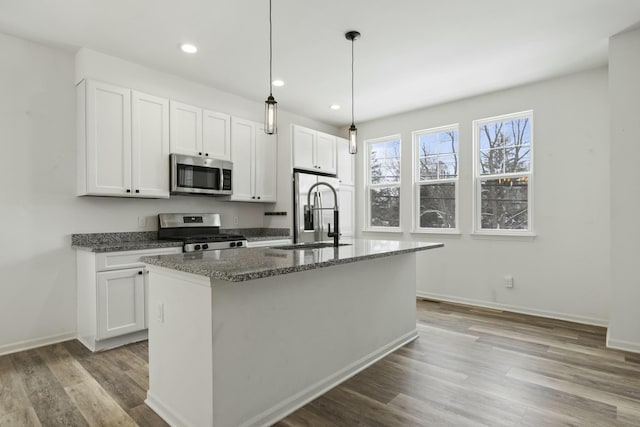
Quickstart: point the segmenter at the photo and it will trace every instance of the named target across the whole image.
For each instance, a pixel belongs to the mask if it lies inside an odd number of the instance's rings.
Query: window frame
[[[460,234],[459,227],[460,222],[459,215],[459,182],[461,166],[460,155],[460,134],[459,123],[452,124],[414,131],[412,133],[412,163],[413,167],[412,186],[412,233],[435,234]],[[425,181],[420,181],[420,171],[419,162],[420,158],[419,143],[419,138],[424,135],[446,132],[446,131],[454,130],[458,132],[458,152],[456,153],[458,160],[458,170],[455,178],[436,179]],[[428,185],[445,184],[452,183],[455,185],[455,197],[454,201],[455,205],[455,226],[451,228],[421,227],[419,219],[420,215],[420,205],[419,201],[421,186]]]
[[[472,234],[476,235],[497,236],[535,236],[534,219],[534,148],[535,144],[534,129],[534,109],[527,110],[472,121],[473,169],[473,215]],[[530,118],[530,147],[529,170],[526,172],[518,172],[491,174],[481,175],[480,136],[480,129],[482,125],[502,121],[513,120],[523,118]],[[511,229],[490,229],[482,228],[481,207],[482,198],[481,193],[482,181],[504,178],[518,178],[520,177],[527,177],[528,181],[527,194],[528,199],[527,220],[528,228],[523,230]]]
[[[364,215],[364,224],[363,231],[368,232],[402,232],[402,141],[401,134],[395,134],[387,136],[364,140],[365,151],[364,162],[365,162],[364,173],[364,191],[365,204]],[[394,141],[392,140],[398,140],[400,149],[399,152],[399,180],[395,182],[389,183],[371,184],[371,177],[370,150],[371,145],[382,142]],[[375,226],[371,226],[371,190],[378,188],[392,188],[397,187],[400,191],[398,219],[398,226],[391,227]]]

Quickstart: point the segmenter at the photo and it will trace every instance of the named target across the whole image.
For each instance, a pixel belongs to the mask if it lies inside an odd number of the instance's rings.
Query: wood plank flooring
[[[640,426],[640,355],[605,349],[605,329],[572,323],[492,310],[419,300],[417,324],[420,337],[277,423],[275,427],[333,426]],[[144,404],[148,380],[148,345],[143,342],[100,353],[92,354],[76,341],[62,343],[0,357],[0,426],[167,426],[164,422]]]

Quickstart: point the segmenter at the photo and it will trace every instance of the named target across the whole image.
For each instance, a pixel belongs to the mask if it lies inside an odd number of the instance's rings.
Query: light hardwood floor
[[[536,426],[574,425],[595,426],[640,426],[640,355],[604,349],[605,329],[601,328],[498,311],[441,303],[417,301],[419,338],[277,423],[277,427],[298,426]],[[166,426],[164,422],[143,403],[148,382],[147,342],[140,343],[93,355],[75,340],[63,343],[0,357],[0,426]]]

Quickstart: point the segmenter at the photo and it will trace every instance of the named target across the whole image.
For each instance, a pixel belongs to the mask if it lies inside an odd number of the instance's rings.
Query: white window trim
[[[427,182],[419,181],[419,175],[418,160],[419,156],[418,147],[418,137],[423,134],[436,133],[452,130],[457,130],[459,136],[459,123],[414,131],[412,133],[412,178],[413,182],[412,211],[412,228],[411,233],[418,234],[460,234],[459,227],[459,188],[460,164],[460,142],[458,138],[458,169],[456,178],[452,178],[433,180]],[[419,202],[420,185],[431,185],[440,183],[455,183],[455,214],[456,222],[454,228],[435,228],[419,227]]]
[[[473,157],[473,212],[472,235],[476,236],[535,237],[536,235],[534,225],[534,150],[535,143],[534,130],[534,112],[532,109],[524,111],[497,116],[472,121]],[[530,132],[530,167],[528,172],[524,173],[510,173],[491,175],[480,175],[480,140],[479,133],[480,127],[484,124],[499,121],[504,121],[524,117],[528,115],[531,119]],[[480,193],[482,180],[495,178],[522,177],[524,176],[528,177],[528,230],[517,230],[509,229],[505,230],[491,229],[481,229],[481,198]]]
[[[401,184],[402,180],[402,141],[401,134],[394,134],[388,136],[365,140],[364,143],[365,148],[364,163],[364,202],[365,202],[363,211],[364,217],[363,226],[362,232],[381,232],[402,233],[402,188]],[[399,181],[393,183],[375,184],[371,184],[370,177],[370,161],[369,156],[371,143],[372,144],[396,139],[400,140],[400,177]],[[371,226],[371,216],[370,193],[370,189],[375,188],[397,187],[400,189],[399,224],[397,227],[389,227]]]

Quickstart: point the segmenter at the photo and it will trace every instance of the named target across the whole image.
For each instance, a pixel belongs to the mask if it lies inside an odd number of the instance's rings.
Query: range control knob
[[[240,241],[236,243],[236,246],[240,247],[243,246],[243,242],[241,241]]]
[[[231,242],[230,245],[230,247],[235,247],[236,245],[236,243],[235,242]]]
[[[207,250],[209,247],[209,245],[207,244],[203,244],[202,247],[203,250]]]
[[[201,249],[201,245],[197,244],[194,246],[195,251],[196,250],[200,250]]]

